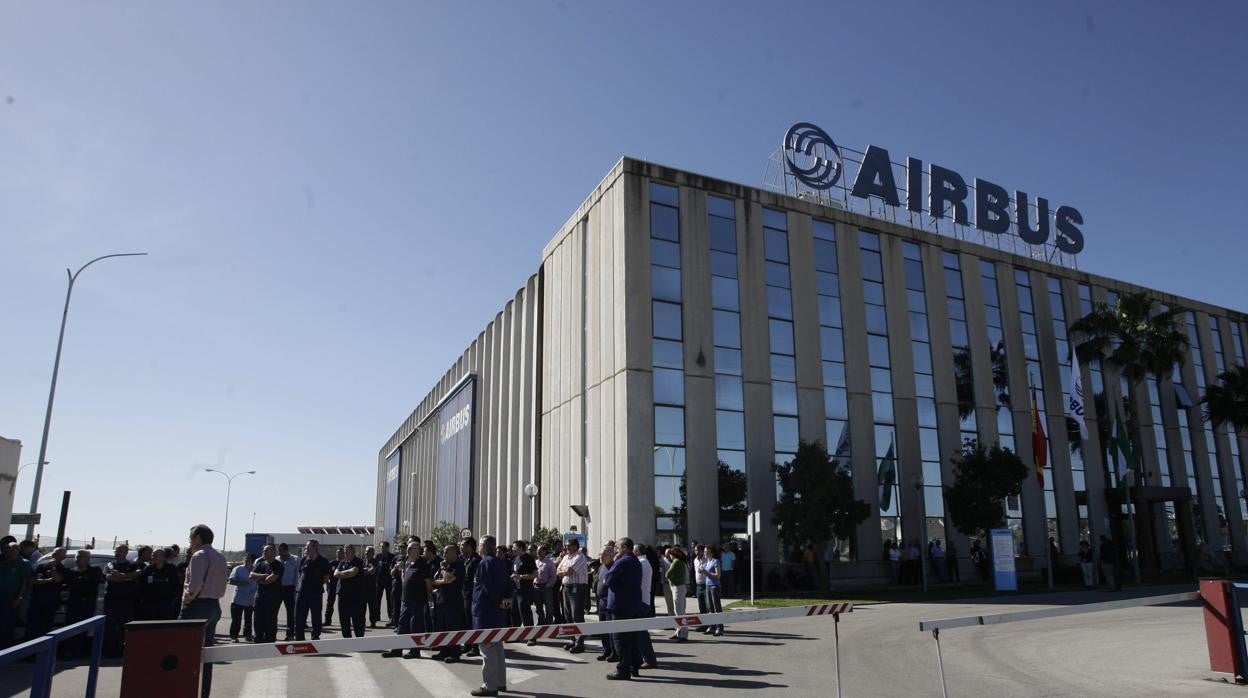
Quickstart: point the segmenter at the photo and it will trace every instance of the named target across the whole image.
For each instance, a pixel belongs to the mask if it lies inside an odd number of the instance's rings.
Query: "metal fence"
[[[79,635],[92,633],[92,640],[88,678],[85,696],[91,698],[95,696],[103,643],[105,616],[99,615],[56,630],[46,635],[22,643],[13,647],[0,651],[0,667],[12,664],[32,655],[36,658],[32,677],[31,698],[50,698],[58,647],[62,642]]]

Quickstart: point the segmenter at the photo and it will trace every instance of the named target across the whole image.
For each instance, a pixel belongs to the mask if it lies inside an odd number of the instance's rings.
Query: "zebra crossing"
[[[357,654],[313,656],[290,660],[279,666],[259,668],[256,662],[217,665],[214,675],[214,695],[236,695],[240,698],[282,698],[311,696],[366,697],[427,695],[440,697],[466,694],[480,684],[480,658],[465,658],[459,663],[450,665],[427,658],[417,659],[382,658],[378,652]],[[538,677],[540,671],[569,669],[592,661],[592,654],[573,655],[554,645],[540,644],[535,646],[507,645],[508,686],[515,689]],[[531,686],[520,690],[532,691]]]

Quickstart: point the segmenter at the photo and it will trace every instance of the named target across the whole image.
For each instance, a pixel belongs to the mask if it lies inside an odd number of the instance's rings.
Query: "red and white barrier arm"
[[[563,639],[581,636],[716,625],[726,625],[795,617],[836,615],[853,611],[850,603],[825,604],[678,616],[664,616],[587,623],[436,632],[410,635],[374,634],[359,638],[344,638],[303,642],[284,642],[269,644],[235,644],[206,647],[203,653],[203,662],[223,662],[311,654],[366,652],[400,649],[426,649],[447,646],[496,642],[521,642],[545,639]]]

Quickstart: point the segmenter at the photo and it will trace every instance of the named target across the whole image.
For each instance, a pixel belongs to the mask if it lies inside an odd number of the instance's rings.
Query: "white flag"
[[[1067,409],[1067,417],[1077,422],[1081,439],[1086,439],[1088,434],[1085,419],[1085,404],[1082,377],[1076,353],[1071,351],[1071,392]]]

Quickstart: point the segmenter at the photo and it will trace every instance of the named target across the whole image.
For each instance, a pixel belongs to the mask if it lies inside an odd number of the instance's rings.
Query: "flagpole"
[[[1138,554],[1137,534],[1136,532],[1137,524],[1136,511],[1132,503],[1131,494],[1130,490],[1136,478],[1136,472],[1132,469],[1130,481],[1127,485],[1126,490],[1126,500],[1132,523],[1131,528],[1131,552],[1134,553],[1131,557],[1136,585],[1141,584],[1141,577],[1139,565]]]

